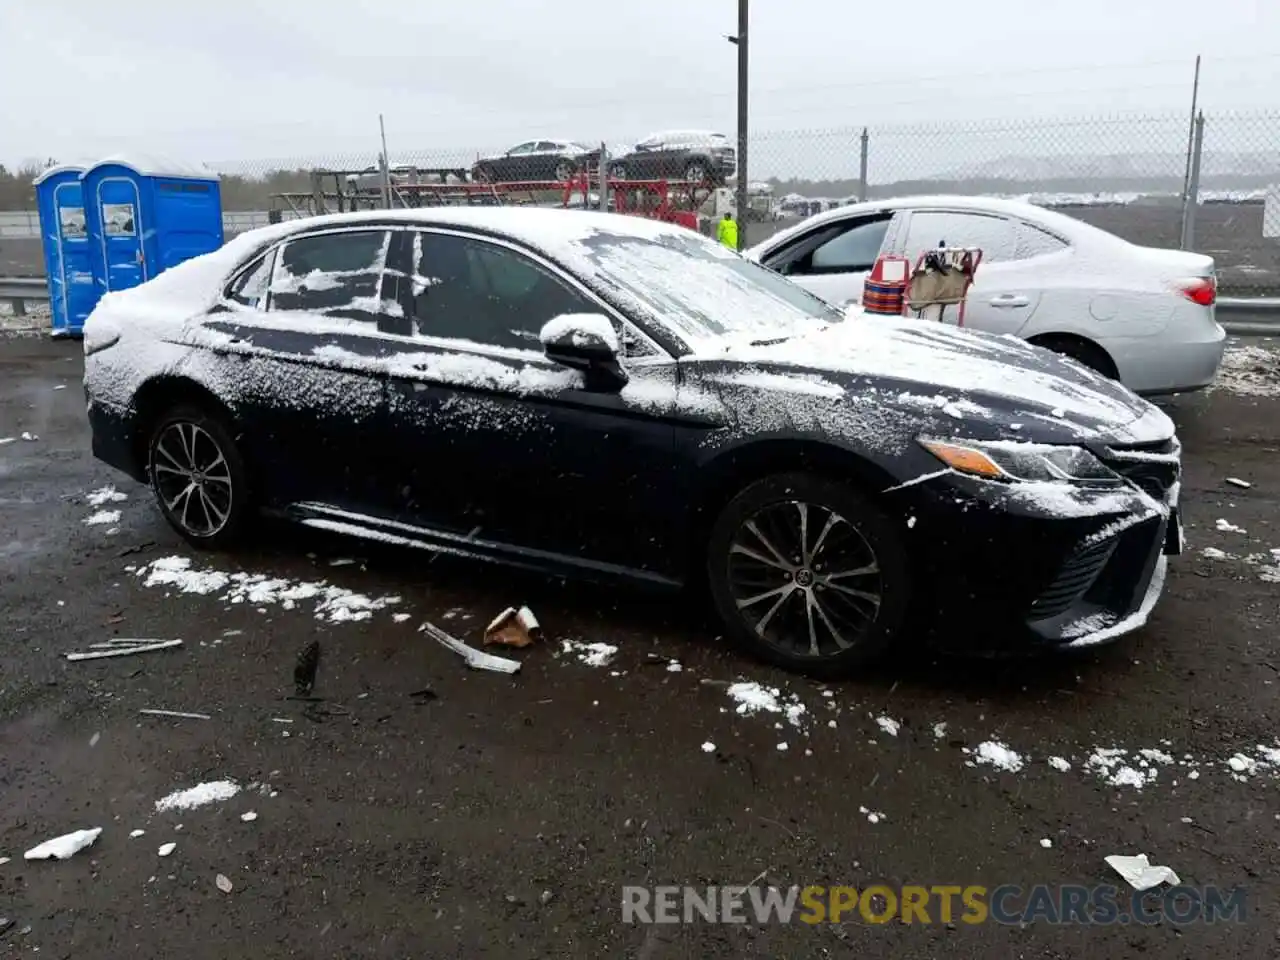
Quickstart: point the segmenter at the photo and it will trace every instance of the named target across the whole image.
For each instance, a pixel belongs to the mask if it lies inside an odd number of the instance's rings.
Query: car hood
[[[775,343],[722,340],[714,351],[703,347],[691,361],[712,378],[732,368],[754,368],[776,383],[778,375],[820,380],[853,395],[876,394],[881,405],[939,414],[952,422],[966,421],[973,435],[1065,443],[1093,439],[1140,442],[1166,439],[1174,433],[1173,425],[1161,411],[1126,388],[1077,363],[1009,335],[999,336],[961,330],[934,322],[866,317],[828,326]]]

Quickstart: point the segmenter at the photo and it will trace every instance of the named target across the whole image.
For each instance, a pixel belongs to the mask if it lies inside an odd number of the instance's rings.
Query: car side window
[[[518,145],[512,148],[508,153],[509,155],[514,156],[526,155],[532,152],[535,146],[534,142],[529,142]]]
[[[380,307],[379,295],[390,235],[384,229],[303,236],[287,241],[280,250],[270,285],[269,311],[304,311],[351,319],[375,321]]]
[[[414,330],[418,335],[463,340],[490,346],[541,351],[539,336],[543,324],[565,313],[599,313],[598,307],[531,259],[505,247],[472,238],[415,231],[413,244],[414,284],[411,309]]]
[[[268,291],[275,249],[257,259],[236,278],[226,292],[226,299],[252,309],[264,309],[266,296]]]
[[[943,245],[951,247],[975,247],[983,250],[983,263],[1007,262],[1017,259],[1017,246],[1013,224],[1001,216],[978,213],[951,211],[914,211],[911,215],[905,243],[905,254],[913,261],[923,253]]]
[[[1016,259],[1021,260],[1055,253],[1069,249],[1069,244],[1043,229],[1023,221],[1015,221]]]
[[[891,220],[887,218],[856,223],[851,228],[816,248],[809,257],[808,270],[803,272],[816,273],[855,272],[872,269],[879,254]]]

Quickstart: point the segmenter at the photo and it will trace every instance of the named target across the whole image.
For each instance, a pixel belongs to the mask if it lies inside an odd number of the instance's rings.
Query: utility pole
[[[748,184],[749,87],[748,0],[738,0],[738,35],[726,38],[738,47],[737,108],[737,176],[735,202],[738,231],[738,250],[746,247],[746,223],[749,197]]]

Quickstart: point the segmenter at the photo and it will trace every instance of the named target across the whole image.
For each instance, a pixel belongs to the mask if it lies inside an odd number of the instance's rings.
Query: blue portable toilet
[[[52,316],[52,334],[56,337],[80,334],[86,318],[98,301],[100,294],[93,275],[80,177],[86,167],[81,164],[62,164],[45,169],[34,181]]]
[[[221,247],[224,241],[219,176],[204,166],[141,155],[115,155],[96,162],[79,176],[85,204],[92,271],[99,294],[137,286],[176,264]]]

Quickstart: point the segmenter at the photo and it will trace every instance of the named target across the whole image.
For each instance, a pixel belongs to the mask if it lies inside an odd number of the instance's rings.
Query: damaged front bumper
[[[937,617],[939,641],[949,646],[979,644],[988,649],[1039,647],[1071,649],[1107,643],[1145,625],[1162,592],[1169,558],[1182,552],[1184,545],[1178,502],[1180,487],[1180,452],[1176,439],[1097,449],[1097,455],[1128,482],[1107,487],[1077,488],[1062,484],[1000,484],[957,475],[923,484],[913,499],[921,517],[912,530],[922,578],[930,585]],[[976,621],[983,624],[983,631],[957,631],[953,624]]]

